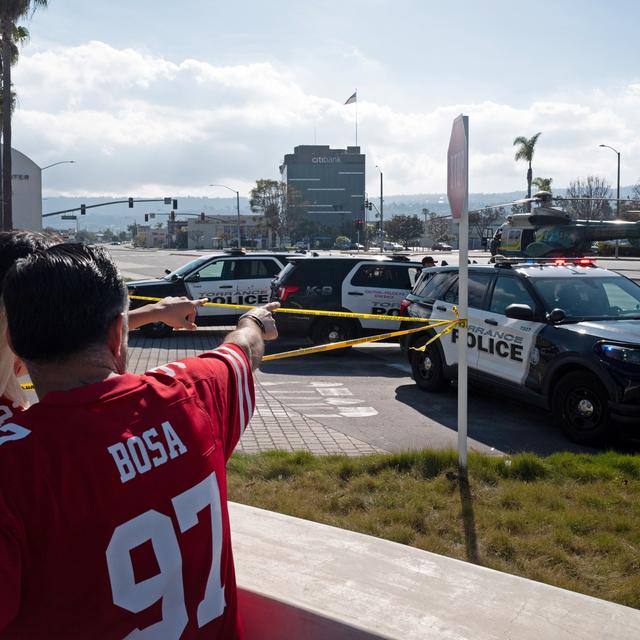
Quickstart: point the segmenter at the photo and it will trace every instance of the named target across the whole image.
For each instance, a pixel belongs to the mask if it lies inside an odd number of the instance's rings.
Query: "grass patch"
[[[640,458],[611,452],[594,455],[563,453],[544,458],[531,454],[520,454],[504,458],[470,454],[468,480],[460,476],[455,451],[421,451],[350,458],[342,456],[316,457],[305,452],[291,453],[273,451],[255,455],[235,454],[228,464],[229,498],[238,502],[384,538],[630,606],[640,608],[640,473]]]

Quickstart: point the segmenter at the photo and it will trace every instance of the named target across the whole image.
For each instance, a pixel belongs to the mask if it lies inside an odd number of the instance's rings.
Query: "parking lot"
[[[239,448],[246,451],[273,449],[307,450],[317,453],[345,453],[349,455],[420,448],[455,448],[457,442],[456,423],[457,399],[455,387],[438,394],[421,392],[411,380],[409,366],[396,344],[377,343],[355,348],[343,356],[317,355],[266,363],[257,376],[258,410]],[[469,402],[469,448],[473,450],[497,454],[525,451],[548,454],[558,451],[590,451],[568,441],[555,426],[548,414],[480,388],[471,388]],[[151,340],[134,333],[131,338],[130,370],[140,372],[168,361],[188,356],[213,347],[223,339],[224,330],[202,329],[195,333],[176,332],[168,338]],[[162,251],[133,251],[119,248],[113,252],[124,274],[130,277],[147,277],[160,275],[165,267],[174,268],[189,260],[189,256]],[[302,346],[297,342],[281,340],[268,348],[272,353]],[[625,270],[640,279],[640,261],[620,261]],[[635,443],[626,439],[619,447],[635,449]],[[455,263],[455,254],[445,256],[451,264]],[[486,253],[473,259],[486,259]]]

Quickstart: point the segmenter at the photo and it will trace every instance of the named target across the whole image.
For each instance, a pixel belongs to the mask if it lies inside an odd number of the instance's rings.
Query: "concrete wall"
[[[627,640],[640,637],[640,611],[376,538],[233,503],[230,507],[232,537],[240,597],[240,604],[247,640],[344,640],[387,639],[428,640]]]

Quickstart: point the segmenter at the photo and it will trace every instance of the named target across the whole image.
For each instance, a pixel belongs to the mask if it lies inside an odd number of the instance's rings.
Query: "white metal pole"
[[[459,464],[462,469],[467,469],[467,424],[468,370],[467,365],[468,343],[468,326],[459,325],[458,344],[458,442]],[[469,228],[467,211],[463,211],[459,226],[459,312],[460,318],[468,319],[468,242]]]

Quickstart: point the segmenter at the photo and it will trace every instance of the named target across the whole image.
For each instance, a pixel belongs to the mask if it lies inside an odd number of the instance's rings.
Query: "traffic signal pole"
[[[85,210],[94,208],[119,204],[128,204],[131,209],[134,203],[162,202],[167,203],[167,198],[155,199],[137,199],[129,198],[125,200],[112,201],[90,205],[81,204],[80,206],[64,210],[46,213],[42,215],[42,218],[80,211],[84,215]],[[173,200],[174,207],[177,207],[177,201]]]

